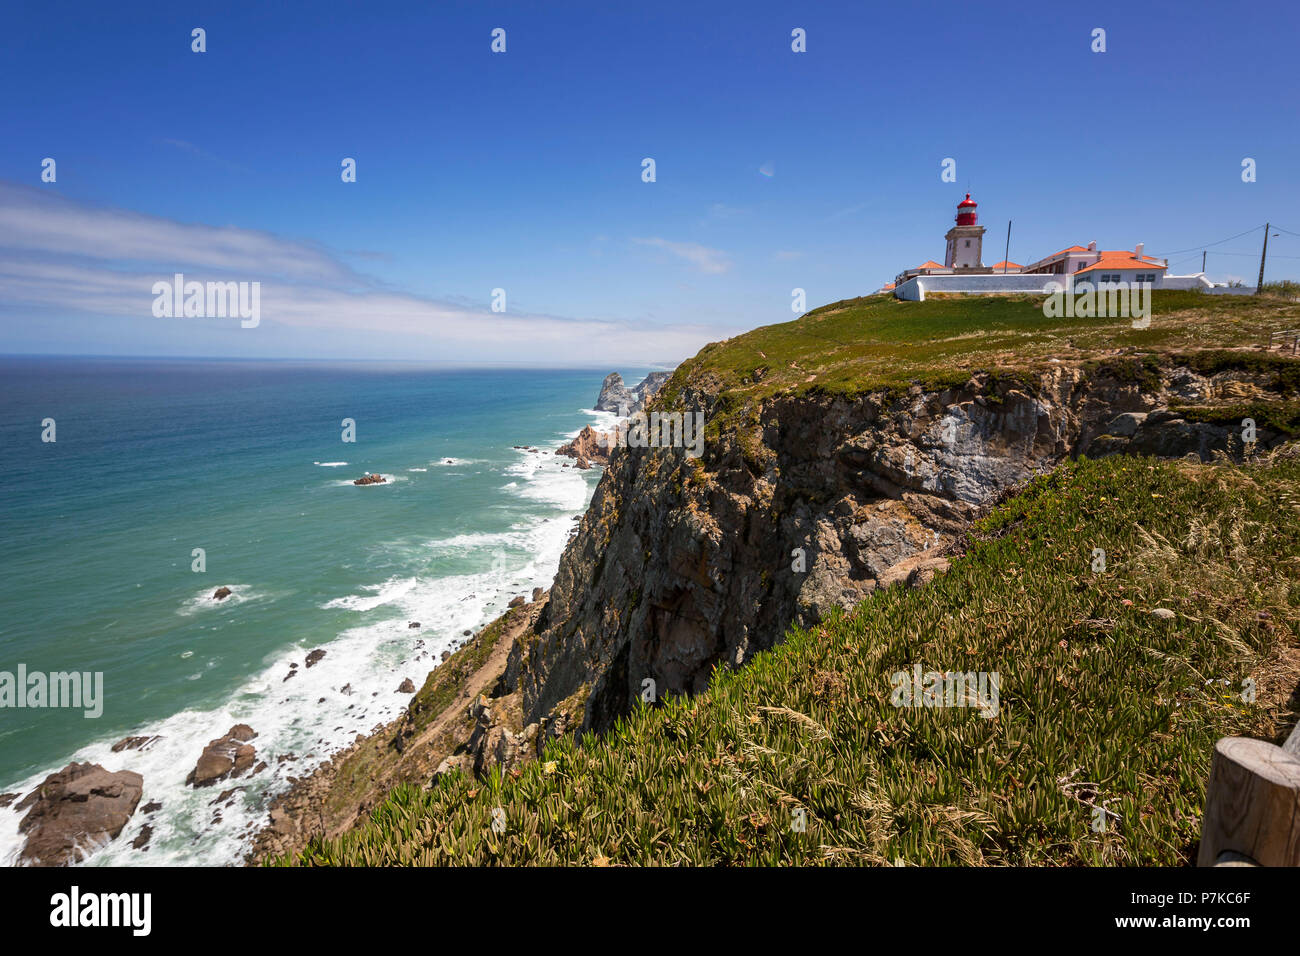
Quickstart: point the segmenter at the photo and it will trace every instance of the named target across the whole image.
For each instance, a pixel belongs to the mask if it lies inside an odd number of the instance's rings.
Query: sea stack
[[[614,371],[608,375],[603,382],[597,402],[594,407],[595,410],[627,415],[635,414],[643,409],[647,401],[657,393],[670,376],[671,372],[653,372],[631,389],[627,388],[620,374]]]

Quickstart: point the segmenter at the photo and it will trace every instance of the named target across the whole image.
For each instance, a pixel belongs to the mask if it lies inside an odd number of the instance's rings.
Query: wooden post
[[[1290,754],[1300,760],[1300,723],[1296,724],[1288,738],[1283,745],[1283,749]]]
[[[1219,867],[1257,867],[1259,864],[1252,859],[1242,854],[1236,853],[1232,851],[1223,851],[1219,856],[1214,866]]]
[[[1262,294],[1262,288],[1264,281],[1264,277],[1265,263],[1269,233],[1271,227],[1271,223],[1266,223],[1265,228],[1263,245],[1256,294]]]
[[[1225,737],[1216,742],[1207,789],[1197,866],[1215,866],[1225,854],[1242,855],[1262,866],[1300,866],[1300,760],[1286,750],[1266,741],[1235,737]]]

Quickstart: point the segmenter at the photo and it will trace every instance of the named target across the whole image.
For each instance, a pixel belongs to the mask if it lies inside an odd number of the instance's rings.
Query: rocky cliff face
[[[657,696],[703,690],[714,665],[737,666],[780,639],[791,622],[813,623],[837,606],[851,606],[886,584],[924,574],[976,515],[998,496],[1073,455],[1124,452],[1197,457],[1242,453],[1240,415],[1202,416],[1187,407],[1277,399],[1266,377],[1231,370],[1207,376],[1169,360],[1054,366],[1016,381],[980,373],[961,387],[859,397],[775,396],[709,436],[702,459],[690,460],[677,448],[617,448],[575,538],[570,542],[534,633],[516,642],[496,694],[517,694],[524,724],[536,723],[549,734],[566,728],[602,729],[631,707],[651,679]],[[684,376],[674,410],[704,409],[708,421],[728,412],[709,388]],[[1280,436],[1261,426],[1258,446],[1267,447]]]

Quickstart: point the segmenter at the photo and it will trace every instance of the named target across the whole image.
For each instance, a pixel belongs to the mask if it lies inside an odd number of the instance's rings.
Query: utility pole
[[[1206,256],[1207,254],[1205,250],[1203,250],[1202,264],[1202,268],[1201,273],[1204,274],[1206,270]]]
[[[1007,263],[1009,260],[1009,243],[1012,221],[1009,219],[1007,232],[1006,247],[1004,252],[1003,269],[1003,273],[1006,274],[1008,268]]]
[[[1263,247],[1261,255],[1261,259],[1256,294],[1262,294],[1262,288],[1264,281],[1265,260],[1267,249],[1267,245],[1271,224],[1266,222]]]

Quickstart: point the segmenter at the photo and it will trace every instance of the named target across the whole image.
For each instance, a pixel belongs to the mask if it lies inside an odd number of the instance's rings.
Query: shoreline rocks
[[[382,483],[386,483],[387,479],[383,475],[376,473],[369,473],[359,478],[354,480],[353,484],[357,486],[362,486]]]
[[[84,861],[97,849],[116,838],[134,813],[142,794],[143,777],[131,771],[111,772],[96,764],[73,762],[59,772],[50,775],[15,808],[31,808],[19,825],[19,831],[28,836],[19,860],[34,866],[61,866]]]
[[[217,589],[213,594],[212,599],[216,601],[221,601],[228,597],[232,594],[232,590],[229,587],[223,586]]]
[[[238,777],[253,767],[256,757],[256,750],[248,741],[256,737],[256,732],[246,724],[237,724],[225,735],[208,742],[194,769],[186,778],[186,784],[195,788],[210,786],[221,781]]]
[[[111,750],[116,753],[126,750],[144,750],[157,741],[163,738],[159,735],[149,735],[145,736],[128,736],[112,745]]]
[[[556,449],[555,454],[570,457],[576,459],[576,468],[586,470],[594,464],[603,466],[608,464],[610,448],[612,443],[610,434],[595,431],[589,424],[571,441]]]

